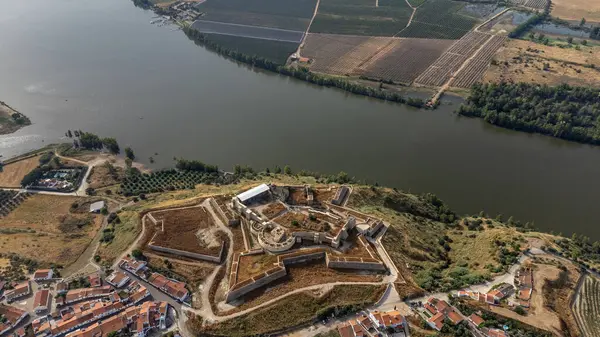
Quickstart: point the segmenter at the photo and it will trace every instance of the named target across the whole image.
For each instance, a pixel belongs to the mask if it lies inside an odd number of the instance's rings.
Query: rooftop
[[[258,186],[257,186],[239,194],[236,196],[242,203],[257,196],[270,190],[269,186],[266,184],[262,184]]]

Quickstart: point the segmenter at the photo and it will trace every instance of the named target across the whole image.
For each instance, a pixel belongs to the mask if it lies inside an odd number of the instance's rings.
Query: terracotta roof
[[[354,337],[354,333],[352,327],[349,323],[344,323],[338,326],[338,332],[340,336],[341,337]]]
[[[479,316],[475,314],[471,314],[469,317],[469,320],[476,326],[478,326],[485,322],[484,319]]]
[[[457,324],[463,320],[462,316],[457,313],[458,312],[452,311],[448,313],[448,318],[452,323],[456,325]]]
[[[531,288],[525,288],[519,290],[519,299],[526,301],[527,301],[531,298],[532,290]]]
[[[488,292],[488,295],[491,295],[496,298],[500,299],[504,297],[504,293],[497,289],[495,289]]]
[[[443,326],[443,322],[445,317],[443,313],[440,312],[433,316],[434,317],[429,318],[428,322],[433,323],[437,330],[440,331]]]
[[[16,333],[17,336],[22,337],[26,335],[26,332],[24,328],[22,327],[18,329],[17,329],[15,333]]]
[[[445,301],[443,300],[439,300],[435,305],[436,309],[441,312],[446,313],[451,309],[450,305]]]
[[[42,290],[39,290],[35,295],[33,307],[34,309],[40,307],[45,307],[50,310],[49,306],[50,294],[49,290],[45,289]]]
[[[25,281],[25,282],[19,284],[15,286],[13,290],[9,291],[6,295],[8,297],[14,297],[26,294],[30,291],[30,288],[29,281]]]
[[[56,289],[58,291],[64,291],[68,289],[68,284],[65,282],[59,282],[58,284],[57,282]]]
[[[404,317],[397,311],[389,311],[384,314],[386,315],[388,320],[389,320],[389,323],[386,324],[386,326],[397,325],[402,324],[404,321]]]
[[[424,305],[425,309],[427,309],[431,314],[435,315],[437,313],[437,309],[432,305],[429,303],[425,303]]]
[[[34,274],[34,279],[42,279],[49,278],[50,275],[52,271],[49,269],[39,269],[41,270],[36,270]]]
[[[357,319],[367,330],[371,329],[373,326],[373,325],[369,317],[365,315],[360,315]]]
[[[355,320],[351,320],[350,323],[354,332],[354,335],[358,337],[360,337],[364,336],[364,331],[361,325]]]
[[[161,274],[157,273],[152,273],[148,280],[151,284],[158,288],[162,288],[167,284],[168,280],[166,277]]]
[[[88,277],[91,287],[98,287],[102,285],[102,280],[99,274],[98,273],[94,273],[88,276]]]

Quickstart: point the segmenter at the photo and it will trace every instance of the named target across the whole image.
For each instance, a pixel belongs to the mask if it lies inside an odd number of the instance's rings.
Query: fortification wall
[[[268,271],[260,275],[253,278],[237,284],[229,291],[226,298],[226,302],[230,302],[244,295],[265,285],[283,277],[287,275],[287,270],[283,267],[279,267],[273,270]]]
[[[148,247],[153,250],[172,254],[191,258],[194,259],[202,260],[211,262],[220,263],[221,261],[224,250],[224,245],[222,244],[219,252],[217,256],[213,255],[208,255],[179,250],[165,247],[149,244]]]

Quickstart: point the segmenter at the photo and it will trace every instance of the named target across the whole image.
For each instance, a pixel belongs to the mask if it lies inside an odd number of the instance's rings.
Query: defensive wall
[[[211,255],[196,253],[170,248],[163,247],[158,245],[148,244],[148,248],[157,251],[190,258],[200,260],[211,262],[219,263],[221,262],[224,250],[224,244],[221,244],[220,249],[218,255]]]

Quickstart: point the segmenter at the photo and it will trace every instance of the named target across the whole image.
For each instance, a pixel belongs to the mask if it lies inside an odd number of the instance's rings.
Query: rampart
[[[153,250],[161,252],[168,253],[175,255],[182,256],[194,259],[207,261],[211,262],[220,263],[223,255],[224,249],[224,244],[221,244],[220,250],[218,255],[211,255],[195,253],[186,251],[169,248],[164,247],[156,245],[149,244],[148,247]]]

